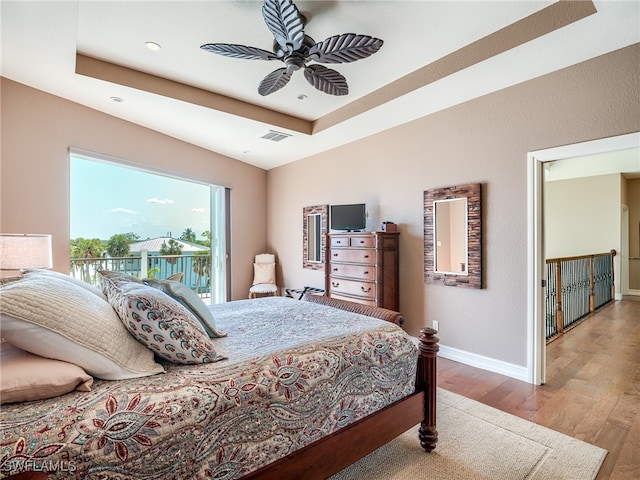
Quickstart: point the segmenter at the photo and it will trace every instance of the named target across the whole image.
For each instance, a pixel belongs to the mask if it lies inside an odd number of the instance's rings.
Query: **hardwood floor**
[[[625,297],[625,299],[608,305],[573,329],[547,346],[547,384],[535,386],[514,379],[471,367],[442,358],[438,358],[438,386],[603,448],[609,452],[596,480],[628,480],[640,478],[640,297]]]

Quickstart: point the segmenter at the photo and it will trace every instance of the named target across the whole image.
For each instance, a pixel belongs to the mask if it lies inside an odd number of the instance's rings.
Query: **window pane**
[[[216,303],[225,301],[225,268],[224,255],[225,247],[224,188],[155,173],[72,152],[70,159],[70,228],[72,267],[71,274],[86,281],[95,282],[95,271],[100,268],[122,271],[142,278],[147,276],[163,279],[182,273],[181,281],[195,290],[204,298]]]

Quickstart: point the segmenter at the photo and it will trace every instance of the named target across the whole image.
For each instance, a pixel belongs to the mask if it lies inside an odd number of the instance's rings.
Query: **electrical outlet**
[[[432,323],[432,328],[437,331],[439,331],[439,322],[437,320],[433,320]]]

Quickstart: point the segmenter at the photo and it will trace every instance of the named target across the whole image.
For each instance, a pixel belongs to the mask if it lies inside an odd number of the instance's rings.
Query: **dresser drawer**
[[[330,263],[330,276],[349,277],[358,280],[364,280],[375,281],[375,266],[371,265],[341,264],[339,263]]]
[[[371,236],[350,236],[350,247],[370,248],[374,248],[374,238]]]
[[[350,247],[350,237],[345,235],[342,235],[338,236],[331,236],[330,239],[330,246],[333,247]]]
[[[331,249],[329,262],[340,262],[359,263],[369,265],[374,265],[375,251],[366,249]]]
[[[334,293],[351,295],[355,295],[366,298],[375,298],[375,284],[371,282],[367,282],[337,278],[331,277],[330,281],[331,297]]]
[[[374,239],[372,236],[362,235],[342,235],[338,236],[332,236],[330,244],[331,247],[346,247],[374,248]]]

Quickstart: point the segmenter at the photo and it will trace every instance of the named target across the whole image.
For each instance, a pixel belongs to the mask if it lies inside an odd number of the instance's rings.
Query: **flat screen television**
[[[366,211],[365,204],[347,204],[343,205],[331,205],[330,210],[330,229],[334,230],[349,231],[360,231],[366,229]]]

